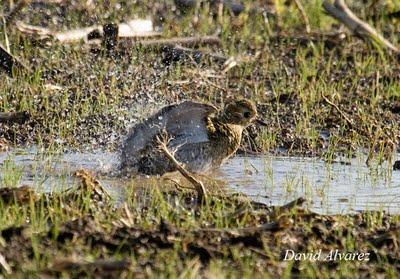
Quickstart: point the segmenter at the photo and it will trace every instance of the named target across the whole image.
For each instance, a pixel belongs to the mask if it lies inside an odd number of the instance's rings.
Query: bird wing
[[[206,119],[209,115],[217,113],[217,110],[214,106],[190,101],[186,101],[178,105],[177,109],[170,113],[168,116],[166,124],[166,130],[168,135],[171,139],[168,145],[169,147],[174,148],[186,144],[209,142]]]
[[[140,157],[140,153],[154,140],[155,136],[160,134],[165,130],[171,139],[167,147],[175,148],[187,143],[194,143],[205,142],[209,140],[205,121],[206,117],[218,111],[214,106],[190,101],[186,101],[181,103],[167,106],[163,108],[158,112],[143,122],[135,126],[126,140],[122,150],[122,158],[123,164],[127,163],[131,165]]]

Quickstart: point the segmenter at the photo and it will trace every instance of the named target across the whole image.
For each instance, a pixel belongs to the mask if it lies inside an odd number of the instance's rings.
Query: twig
[[[345,39],[347,35],[343,32],[339,31],[340,32],[331,32],[327,33],[315,32],[311,32],[307,34],[290,33],[280,32],[278,33],[280,34],[272,35],[268,38],[273,41],[278,41],[285,40],[296,41],[300,43],[301,44],[307,44],[310,42],[318,42],[323,41],[330,44],[335,45],[339,43]]]
[[[229,92],[228,91],[227,89],[216,84],[212,82],[206,77],[205,77],[201,79],[203,80],[201,81],[203,81],[209,85],[218,89],[225,93]]]
[[[370,41],[384,47],[389,50],[398,53],[399,49],[377,32],[373,27],[359,19],[347,6],[343,0],[335,0],[332,6],[330,1],[326,0],[323,3],[323,8],[333,17],[342,23],[348,28],[356,35],[366,41]]]
[[[159,147],[170,161],[183,176],[191,183],[192,183],[195,188],[197,192],[198,198],[201,204],[207,201],[207,196],[205,188],[202,182],[198,180],[192,175],[183,167],[181,163],[178,162],[168,149],[166,145],[165,141],[162,141],[157,135],[157,141],[159,145]]]
[[[0,112],[0,123],[22,123],[29,119],[30,116],[28,112],[24,111],[20,111],[22,112]]]
[[[336,109],[340,115],[344,118],[349,125],[350,127],[354,127],[354,124],[352,120],[348,118],[346,114],[334,103],[327,98],[323,93],[322,96],[325,102]]]
[[[92,42],[95,39],[102,39],[104,34],[103,26],[97,25],[64,31],[60,32],[39,26],[30,25],[20,21],[16,21],[16,26],[19,31],[29,36],[34,40],[44,43],[54,41],[60,43],[69,43],[90,42],[97,45],[100,41]],[[118,37],[125,41],[131,41],[139,38],[156,37],[161,35],[161,32],[152,31],[148,22],[146,27],[146,20],[141,20],[137,19],[117,24],[118,28]],[[110,25],[109,23],[104,26]]]
[[[132,40],[132,38],[128,38],[120,37],[117,50],[122,54],[126,54],[135,49],[151,50],[155,49],[165,53],[163,61],[167,65],[182,59],[190,59],[198,63],[204,57],[208,57],[217,62],[222,63],[226,62],[226,58],[217,54],[196,50],[189,48],[201,45],[219,45],[221,42],[219,38],[215,36],[206,36],[202,37],[182,37],[166,39],[138,40]],[[96,53],[100,52],[98,48],[99,43],[98,40],[90,41],[91,50]]]
[[[163,178],[167,181],[168,181],[172,182],[175,186],[177,190],[187,189],[192,190],[196,190],[195,188],[183,186],[178,183],[178,181],[174,180],[174,179],[166,177],[167,178]]]
[[[134,46],[151,47],[158,47],[169,46],[174,47],[177,45],[189,47],[200,45],[221,45],[221,40],[216,36],[197,36],[193,37],[180,37],[165,39],[146,40],[136,41],[132,42],[132,40],[126,41],[121,40],[121,44],[131,46],[130,43]]]
[[[225,56],[213,53],[206,51],[198,50],[180,46],[181,45],[176,45],[172,47],[167,45],[162,48],[162,50],[164,53],[164,57],[163,62],[166,64],[171,64],[171,62],[176,61],[187,59],[194,60],[198,64],[202,58],[207,57],[218,63],[224,63],[228,60]]]
[[[306,199],[302,197],[300,197],[282,206],[274,206],[272,210],[269,213],[269,215],[274,217],[275,218],[285,213],[286,212],[288,212],[295,208],[300,207],[306,202]]]
[[[10,77],[14,77],[14,74],[23,73],[29,73],[30,71],[28,67],[11,54],[0,44],[0,68],[4,70]],[[17,72],[14,71],[15,68]]]
[[[10,266],[7,262],[4,256],[0,253],[0,266],[2,266],[4,270],[5,270],[7,274],[11,274],[12,272],[12,270]]]
[[[104,31],[102,43],[107,55],[110,56],[114,56],[116,52],[116,48],[118,44],[118,37],[119,29],[118,24],[111,23],[109,24],[105,24],[103,27],[103,33]]]
[[[279,207],[279,210],[283,211],[283,210],[287,211],[292,209],[296,207],[302,206],[306,201],[306,199],[302,197],[299,198],[290,202],[289,203]]]
[[[294,2],[298,9],[303,19],[305,26],[307,34],[311,32],[311,29],[308,17],[303,6],[299,0],[294,0]]]

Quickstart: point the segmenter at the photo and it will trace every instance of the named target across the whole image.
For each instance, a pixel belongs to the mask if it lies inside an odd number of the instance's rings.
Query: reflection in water
[[[247,194],[254,199],[273,205],[281,205],[299,197],[305,197],[311,201],[310,208],[314,211],[327,214],[346,213],[361,210],[383,210],[393,213],[400,213],[400,172],[392,172],[388,166],[381,167],[377,170],[372,170],[366,167],[364,158],[352,159],[349,165],[336,163],[328,164],[317,158],[279,157],[272,156],[258,157],[242,157],[238,156],[231,159],[215,173],[218,179],[227,181],[230,189]],[[11,152],[0,154],[0,162],[2,170],[0,180],[3,186],[24,185],[30,185],[41,191],[56,191],[70,187],[76,182],[71,173],[83,167],[96,173],[103,186],[118,200],[123,200],[124,186],[126,182],[112,175],[118,163],[118,155],[114,153],[99,152],[91,153],[44,154],[35,149],[15,150]]]

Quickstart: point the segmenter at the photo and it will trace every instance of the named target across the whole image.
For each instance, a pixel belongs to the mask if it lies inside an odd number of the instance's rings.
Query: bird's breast
[[[217,122],[212,122],[212,129],[209,130],[209,137],[215,147],[220,154],[226,157],[231,156],[238,149],[240,145],[242,132],[243,128],[238,125],[221,123]]]

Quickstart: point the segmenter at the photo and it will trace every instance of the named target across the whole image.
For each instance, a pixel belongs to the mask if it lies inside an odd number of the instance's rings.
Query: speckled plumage
[[[220,166],[224,161],[234,154],[240,145],[242,130],[256,118],[256,109],[253,103],[245,100],[240,100],[227,105],[224,110],[219,111],[212,105],[188,101],[165,107],[145,121],[135,126],[133,130],[128,136],[124,144],[121,155],[121,166],[124,170],[152,175],[161,175],[167,172],[175,171],[175,168],[165,156],[157,147],[156,137],[165,134],[169,139],[167,146],[173,152],[176,159],[183,164],[190,172],[203,173]]]

